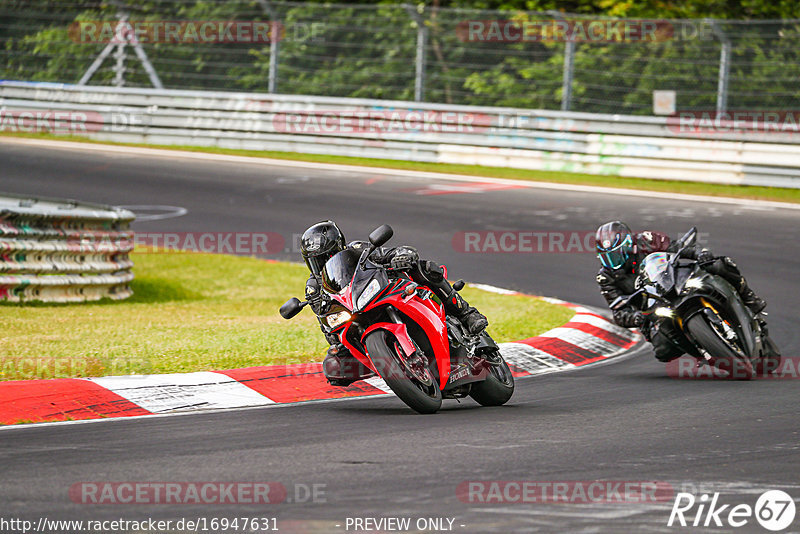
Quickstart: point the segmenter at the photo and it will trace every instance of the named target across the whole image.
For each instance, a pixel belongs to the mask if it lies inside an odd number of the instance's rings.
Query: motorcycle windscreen
[[[670,263],[670,258],[669,254],[662,252],[649,254],[643,262],[641,268],[641,272],[648,283],[655,286],[662,292],[666,293],[674,287],[675,283],[674,269]]]
[[[350,284],[356,271],[361,254],[353,249],[346,249],[332,256],[326,263],[322,271],[322,285],[324,289],[330,293],[339,293]]]

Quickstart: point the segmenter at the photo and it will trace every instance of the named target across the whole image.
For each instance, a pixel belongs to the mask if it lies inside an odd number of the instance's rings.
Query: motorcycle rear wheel
[[[729,379],[744,380],[749,380],[753,378],[755,373],[751,362],[733,350],[708,323],[702,314],[696,314],[686,323],[686,327],[693,339],[713,357],[715,367],[727,372]]]
[[[781,353],[777,346],[768,334],[762,332],[762,341],[765,347],[765,353],[756,363],[754,367],[755,372],[762,376],[766,376],[771,374],[781,368],[783,361]]]
[[[509,367],[498,351],[493,357],[501,361],[496,365],[490,365],[488,376],[484,381],[472,384],[471,390],[469,394],[474,400],[483,406],[497,406],[505,404],[511,397],[514,391],[514,379]]]
[[[394,339],[384,330],[376,330],[368,335],[365,341],[367,352],[375,367],[386,383],[397,396],[411,408],[421,414],[432,414],[440,409],[442,402],[442,395],[438,383],[428,368],[424,368],[425,379],[421,380],[410,371],[403,362],[403,357],[396,351]]]

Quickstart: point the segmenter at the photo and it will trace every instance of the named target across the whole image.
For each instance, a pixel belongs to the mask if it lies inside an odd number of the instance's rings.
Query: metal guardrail
[[[128,210],[101,205],[0,194],[0,301],[25,302],[31,301],[54,302],[75,302],[97,300],[105,297],[117,300],[129,297],[133,293],[128,284],[133,278],[133,263],[128,256],[134,245],[133,232],[128,229],[135,216]]]
[[[720,127],[713,131],[683,130],[675,118],[631,116],[326,97],[77,86],[19,82],[0,82],[0,130],[22,130],[39,120],[53,129],[110,141],[282,151],[519,168],[674,180],[800,188],[799,131],[766,131],[757,126]],[[58,112],[63,119],[60,128],[52,119]]]

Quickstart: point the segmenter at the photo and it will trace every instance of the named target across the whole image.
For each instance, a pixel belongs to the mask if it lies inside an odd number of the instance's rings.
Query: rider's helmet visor
[[[602,264],[606,267],[614,270],[622,268],[626,263],[630,256],[630,252],[632,248],[632,240],[629,234],[622,242],[611,248],[606,250],[602,250],[597,254]]]

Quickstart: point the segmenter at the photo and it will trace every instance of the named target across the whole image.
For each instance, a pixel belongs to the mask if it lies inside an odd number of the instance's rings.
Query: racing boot
[[[748,285],[746,281],[742,278],[742,284],[739,293],[744,303],[754,314],[758,314],[766,308],[767,302],[762,298],[756,295],[752,289]]]
[[[354,357],[350,353],[348,349],[341,344],[337,344],[330,346],[323,362],[323,374],[331,385],[342,387],[346,387],[352,384],[353,382],[374,376],[374,373]]]
[[[488,319],[475,308],[470,306],[458,293],[456,290],[451,287],[450,292],[443,301],[446,312],[456,317],[466,328],[469,333],[476,336],[488,327]]]
[[[420,271],[430,287],[442,301],[446,313],[455,317],[462,323],[470,334],[478,336],[488,325],[488,319],[480,313],[459,295],[457,291],[444,277],[444,270],[434,262],[426,260],[419,260]]]
[[[734,286],[745,304],[755,315],[764,310],[767,304],[765,300],[757,296],[749,286],[745,278],[741,273],[735,262],[729,257],[722,257],[717,259],[714,263],[704,268],[710,272],[721,276]]]

